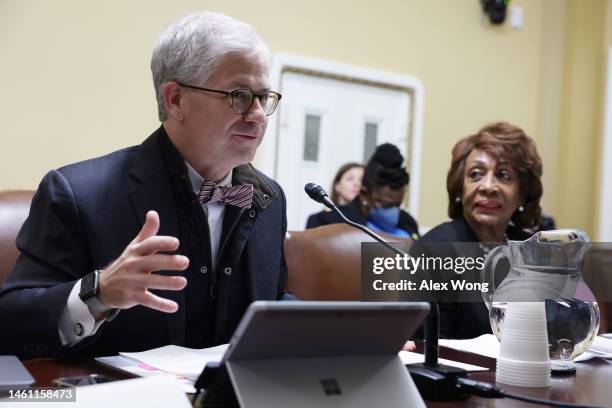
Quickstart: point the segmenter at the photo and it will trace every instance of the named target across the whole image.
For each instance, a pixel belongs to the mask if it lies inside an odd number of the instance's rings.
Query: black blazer
[[[342,223],[344,222],[338,214],[332,211],[324,211],[326,210],[314,214],[308,217],[306,228],[315,228],[319,226],[333,224]],[[349,219],[361,225],[367,225],[367,217],[361,209],[361,203],[359,197],[356,197],[352,202],[339,208],[345,215]],[[417,222],[410,214],[403,210],[400,210],[400,215],[398,223],[398,227],[409,233],[412,239],[416,240],[420,238]]]
[[[207,295],[192,291],[192,295],[186,296],[193,280],[188,277],[188,288],[182,291],[156,291],[159,295],[178,302],[179,310],[173,314],[167,314],[140,306],[121,311],[113,321],[104,323],[95,335],[70,348],[62,348],[58,333],[58,322],[70,292],[76,281],[95,269],[102,269],[119,256],[140,230],[148,210],[156,210],[161,218],[159,234],[178,237],[180,241],[179,254],[202,254],[200,258],[203,264],[209,263],[209,243],[197,229],[198,225],[183,217],[172,172],[176,170],[168,165],[168,157],[162,151],[163,142],[171,144],[162,126],[140,145],[51,171],[43,179],[33,199],[29,215],[16,240],[21,254],[0,292],[0,354],[16,354],[23,358],[63,355],[68,352],[80,352],[92,355],[111,355],[121,351],[137,351],[170,344],[185,345],[186,309],[194,304],[203,306],[214,321],[210,327],[214,334],[207,345],[227,342],[250,300],[274,300],[282,297],[287,275],[283,244],[286,228],[286,202],[281,187],[248,164],[234,169],[233,183],[250,183],[254,185],[254,200],[251,210],[227,208],[224,220],[230,215],[233,219],[229,229],[224,221],[221,249],[215,275],[217,296],[214,304],[190,301]],[[192,260],[185,272],[161,271],[165,275],[205,276],[201,271],[202,265]],[[194,199],[188,203],[201,210],[192,191],[188,191],[186,169],[179,157],[184,172],[178,176],[185,181],[183,188]],[[242,282],[245,297],[231,298],[237,282]]]
[[[477,337],[483,334],[492,332],[489,321],[489,314],[484,302],[446,302],[439,303],[440,313],[440,338],[464,339]],[[422,237],[420,242],[479,242],[478,237],[463,217],[460,217],[436,226]],[[507,230],[508,240],[525,240],[529,238],[530,234],[513,226],[509,226]],[[435,254],[427,254],[431,256],[454,257],[459,256],[451,246],[444,247],[445,253]]]

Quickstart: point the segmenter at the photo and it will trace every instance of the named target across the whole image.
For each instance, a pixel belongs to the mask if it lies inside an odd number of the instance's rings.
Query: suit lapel
[[[146,214],[149,210],[155,210],[159,214],[160,224],[158,235],[166,235],[180,238],[179,233],[173,191],[159,144],[161,137],[168,137],[161,126],[156,132],[152,135],[139,147],[132,166],[128,186],[128,195],[137,218],[143,225]],[[167,314],[167,327],[169,334],[170,344],[184,344],[185,331],[185,307],[184,291],[161,291],[152,291],[162,297],[175,301],[180,306],[177,313]],[[170,276],[182,276],[183,272],[171,271],[158,271],[159,274]],[[178,253],[183,253],[184,249],[180,247]]]

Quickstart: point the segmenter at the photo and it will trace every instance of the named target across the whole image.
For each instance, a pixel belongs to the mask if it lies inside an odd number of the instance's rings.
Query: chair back
[[[376,242],[364,232],[345,224],[332,224],[302,231],[289,231],[284,242],[285,257],[287,262],[289,272],[287,288],[302,300],[333,300],[338,301],[361,300],[361,242]],[[412,241],[380,234],[384,238],[390,241]]]
[[[21,227],[29,213],[30,206],[34,192],[27,190],[20,190],[16,191],[0,191],[0,287],[7,276],[12,269],[15,263],[19,253],[15,243],[16,237]]]

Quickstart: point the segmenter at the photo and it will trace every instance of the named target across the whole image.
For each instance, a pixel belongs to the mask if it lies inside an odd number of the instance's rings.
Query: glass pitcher
[[[545,302],[550,359],[552,372],[575,373],[574,358],[585,351],[591,344],[598,332],[600,319],[599,308],[592,293],[581,277],[581,261],[591,244],[588,236],[585,232],[577,230],[540,231],[525,241],[511,241],[495,248],[487,255],[481,277],[482,282],[489,282],[489,290],[481,293],[487,307],[493,333],[501,340],[504,319],[508,302]]]

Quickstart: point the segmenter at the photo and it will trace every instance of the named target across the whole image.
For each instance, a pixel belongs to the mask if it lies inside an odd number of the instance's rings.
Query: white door
[[[386,88],[292,72],[283,72],[281,81],[283,98],[277,144],[276,178],[284,189],[287,197],[288,230],[304,229],[308,215],[321,210],[322,206],[308,198],[304,191],[304,185],[309,182],[320,184],[331,194],[331,183],[336,172],[341,165],[352,161],[366,163],[377,145],[386,142],[395,143],[405,157],[408,150],[408,120],[410,112],[410,96],[405,92]]]

